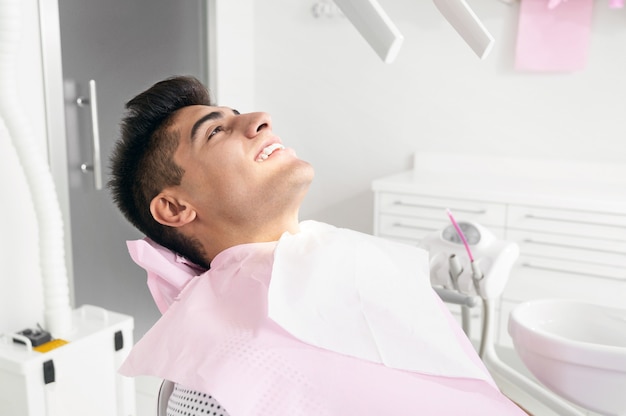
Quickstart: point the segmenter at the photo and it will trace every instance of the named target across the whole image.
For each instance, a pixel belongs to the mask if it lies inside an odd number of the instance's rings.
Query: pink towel
[[[586,64],[593,7],[593,0],[572,0],[568,1],[554,0],[521,0],[516,51],[516,61],[515,66],[517,70],[526,71],[574,71],[583,69]]]

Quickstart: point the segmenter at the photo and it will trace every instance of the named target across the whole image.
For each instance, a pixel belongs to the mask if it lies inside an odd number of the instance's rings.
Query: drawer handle
[[[437,231],[438,229],[439,228],[434,228],[421,226],[404,224],[400,223],[394,223],[391,225],[395,228],[401,228],[410,229],[421,230],[431,232]]]
[[[581,250],[598,252],[611,254],[626,255],[626,252],[615,250],[601,249],[593,247],[571,245],[560,243],[549,242],[537,240],[533,240],[532,238],[525,238],[522,243],[541,245],[555,247],[574,249],[579,249]]]
[[[574,270],[570,270],[556,267],[541,266],[527,262],[524,262],[520,265],[524,268],[546,271],[557,272],[577,275],[589,277],[599,278],[612,280],[616,280],[622,282],[625,280],[626,276],[622,277],[610,276],[594,273],[587,273]]]
[[[530,219],[544,221],[548,221],[563,222],[568,223],[589,225],[609,227],[626,228],[626,225],[614,224],[608,224],[597,222],[592,221],[576,220],[571,219],[559,218],[545,216],[530,214],[525,214],[525,219]]]
[[[397,200],[393,202],[393,205],[400,206],[429,209],[437,210],[441,210],[445,211],[450,207],[442,206],[427,205],[419,204],[409,203],[402,201]],[[449,208],[453,212],[460,212],[470,214],[479,215],[483,215],[487,213],[487,210],[485,209],[474,210],[465,208]]]

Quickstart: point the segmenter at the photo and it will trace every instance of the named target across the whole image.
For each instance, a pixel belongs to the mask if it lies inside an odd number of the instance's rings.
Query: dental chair
[[[165,380],[161,384],[158,394],[157,405],[157,416],[167,416],[167,408],[169,399],[174,389],[175,383]]]
[[[479,355],[488,367],[501,369],[502,365],[495,354],[493,347],[494,341],[495,318],[494,301],[501,296],[512,268],[519,254],[519,247],[514,243],[498,239],[490,232],[478,224],[463,222],[457,224],[449,213],[452,225],[424,238],[420,246],[430,252],[430,274],[432,286],[444,302],[461,305],[462,317],[462,326],[468,337],[470,330],[470,309],[482,305],[483,321]],[[176,384],[165,379],[159,389],[157,403],[157,416],[166,416],[169,399]]]

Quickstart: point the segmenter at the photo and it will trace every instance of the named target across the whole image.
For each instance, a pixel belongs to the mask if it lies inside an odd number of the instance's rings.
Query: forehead
[[[208,114],[216,112],[218,113],[227,114],[232,111],[228,108],[224,107],[201,105],[193,105],[184,107],[176,111],[173,116],[173,125],[179,128],[183,128],[186,126],[190,128],[201,118]]]

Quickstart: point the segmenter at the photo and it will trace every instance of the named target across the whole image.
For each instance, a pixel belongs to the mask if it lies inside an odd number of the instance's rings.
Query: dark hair
[[[126,105],[127,112],[121,123],[121,136],[114,149],[111,159],[111,179],[108,184],[115,202],[126,218],[138,229],[154,241],[172,250],[205,268],[209,267],[201,246],[198,242],[185,236],[175,228],[160,224],[152,216],[150,210],[151,200],[166,187],[175,186],[181,183],[184,170],[174,162],[173,157],[179,142],[179,133],[170,129],[174,113],[184,107],[195,105],[211,105],[210,94],[204,85],[194,77],[178,76],[159,82],[129,101]]]

